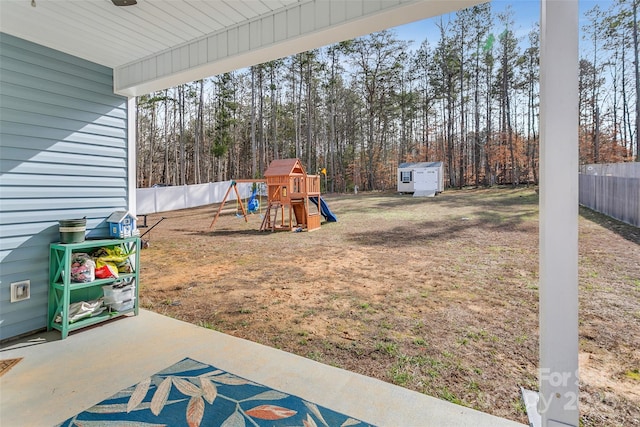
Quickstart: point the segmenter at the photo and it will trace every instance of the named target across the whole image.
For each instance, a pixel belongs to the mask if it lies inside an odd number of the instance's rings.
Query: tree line
[[[146,187],[154,184],[179,185],[245,178],[260,178],[272,159],[300,157],[310,174],[326,168],[326,192],[396,188],[396,167],[403,162],[442,161],[445,167],[445,184],[450,187],[537,183],[539,160],[539,27],[532,28],[524,39],[516,38],[512,9],[495,14],[488,2],[438,20],[438,37],[413,48],[408,41],[399,39],[392,29],[138,97],[137,100],[137,187]],[[596,5],[585,14],[579,74],[579,164],[637,160],[640,119],[640,79],[638,69],[638,0],[616,0],[607,11]]]

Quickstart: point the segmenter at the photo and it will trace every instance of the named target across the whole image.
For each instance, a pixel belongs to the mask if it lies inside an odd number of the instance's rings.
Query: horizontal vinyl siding
[[[5,34],[0,34],[0,339],[6,339],[46,327],[48,292],[48,244],[59,240],[58,220],[86,217],[89,237],[105,237],[108,233],[106,218],[115,210],[127,209],[127,99],[113,93],[112,70]],[[31,281],[31,299],[10,304],[10,283],[27,279]]]

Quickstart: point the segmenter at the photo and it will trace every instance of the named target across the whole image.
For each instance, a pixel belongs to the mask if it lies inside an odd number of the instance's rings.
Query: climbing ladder
[[[278,214],[282,210],[282,225],[284,225],[284,206],[279,202],[270,202],[266,208],[262,223],[259,231],[268,231],[266,230],[276,231]]]

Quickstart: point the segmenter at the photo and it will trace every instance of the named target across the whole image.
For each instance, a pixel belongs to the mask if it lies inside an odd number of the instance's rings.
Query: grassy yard
[[[141,301],[144,308],[379,379],[489,413],[527,423],[518,386],[537,390],[538,336],[538,196],[532,188],[446,191],[434,198],[414,198],[393,193],[324,196],[339,220],[311,233],[259,232],[261,217],[253,214],[247,223],[231,214],[220,217],[213,232],[208,229],[216,210],[211,206],[150,216],[148,222],[153,225],[162,215],[168,218],[147,235],[151,246],[142,252]],[[583,426],[640,426],[640,230],[581,208],[580,225],[580,323],[581,419]]]

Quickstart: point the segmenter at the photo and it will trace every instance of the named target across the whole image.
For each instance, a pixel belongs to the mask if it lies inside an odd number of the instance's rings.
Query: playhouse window
[[[412,171],[401,171],[401,182],[404,183],[410,183],[412,180]]]

